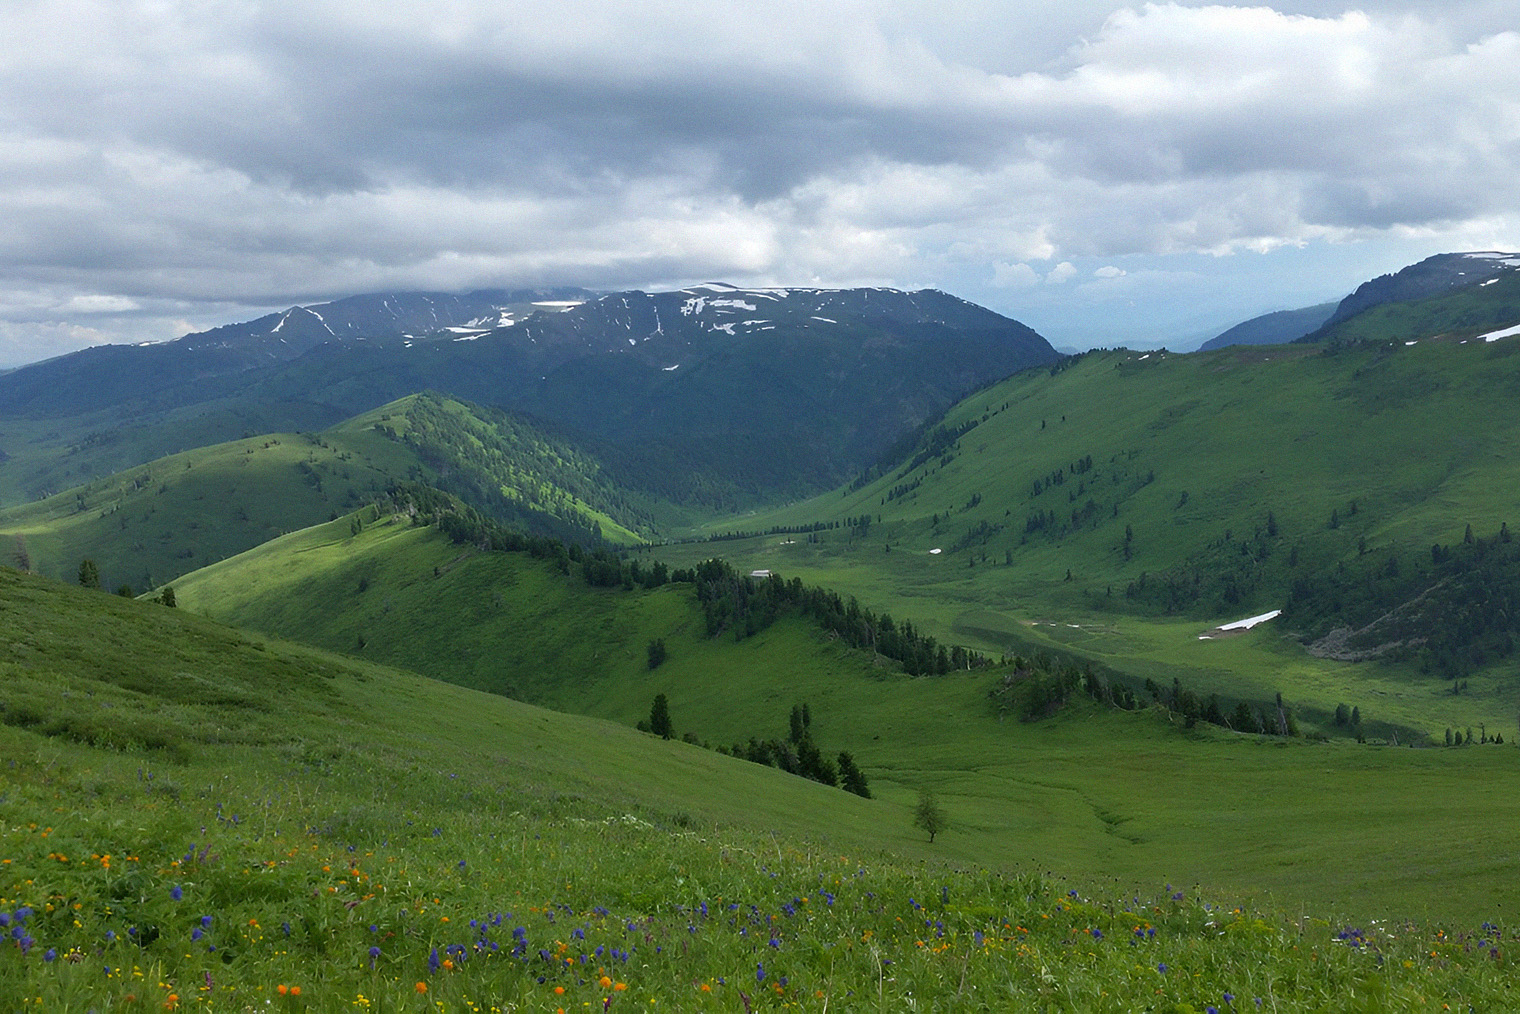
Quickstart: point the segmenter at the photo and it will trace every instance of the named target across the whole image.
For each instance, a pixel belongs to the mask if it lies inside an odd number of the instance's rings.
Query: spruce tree
[[[667,697],[663,692],[656,695],[653,702],[649,722],[650,731],[654,734],[666,739],[670,739],[673,735],[673,727],[669,713]]]

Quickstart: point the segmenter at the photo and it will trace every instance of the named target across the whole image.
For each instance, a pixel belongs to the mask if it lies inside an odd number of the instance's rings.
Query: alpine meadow
[[[363,4],[33,1],[8,12],[0,57],[0,1014],[762,1014],[1310,1014],[1484,1014],[1520,1007],[1520,351],[1520,0],[1080,3],[530,4],[514,0]]]

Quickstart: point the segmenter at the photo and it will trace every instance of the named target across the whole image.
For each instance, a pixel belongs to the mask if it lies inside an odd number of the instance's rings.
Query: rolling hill
[[[1277,744],[1252,736],[1174,727],[1161,709],[1122,711],[1074,701],[1050,720],[1026,723],[1001,714],[989,696],[1005,675],[995,668],[920,679],[829,636],[800,616],[785,616],[752,637],[710,636],[690,584],[676,582],[648,590],[593,586],[574,565],[563,575],[553,561],[518,552],[479,552],[399,517],[368,522],[356,533],[347,518],[285,537],[179,581],[181,607],[387,663],[409,665],[435,677],[629,725],[648,717],[655,694],[666,694],[676,733],[719,746],[786,735],[787,710],[803,702],[811,707],[813,736],[824,749],[851,751],[878,797],[907,806],[916,787],[933,786],[985,863],[1037,862],[1042,868],[1143,880],[1163,878],[1285,898],[1309,890],[1348,905],[1370,880],[1386,898],[1432,904],[1433,893],[1393,870],[1419,843],[1412,811],[1438,804],[1428,785],[1469,779],[1469,763],[1507,765],[1513,746],[1475,746],[1469,750],[1400,750],[1339,740]],[[658,638],[667,648],[666,661],[651,669],[645,647]],[[1218,833],[1220,814],[1239,814],[1229,833]],[[1356,847],[1328,830],[1332,822],[1363,844]],[[1294,794],[1272,792],[1278,782],[1298,786]],[[1269,843],[1246,828],[1272,829]],[[1387,849],[1366,845],[1387,833]],[[1048,865],[1056,853],[1075,864]],[[1450,851],[1432,840],[1433,855]]]
[[[1508,719],[1512,682],[1499,660],[1509,651],[1507,526],[1517,507],[1507,492],[1520,477],[1511,403],[1520,377],[1515,343],[1452,337],[1328,350],[1313,346],[1239,347],[1185,356],[1120,352],[1091,353],[1057,372],[1021,375],[980,392],[948,413],[911,454],[833,493],[779,509],[716,521],[698,532],[699,541],[658,550],[673,567],[719,553],[744,569],[768,569],[846,591],[879,609],[919,616],[935,636],[986,650],[1012,650],[1028,642],[1081,642],[1094,659],[1166,683],[1178,672],[1185,681],[1259,697],[1287,664],[1296,697],[1361,702],[1376,693],[1382,714],[1425,711],[1419,699],[1465,711],[1444,680],[1469,678],[1490,723]],[[1279,626],[1316,643],[1336,629],[1377,636],[1375,620],[1417,600],[1445,605],[1425,615],[1423,629],[1378,641],[1393,669],[1321,662],[1290,640],[1266,653],[1242,653],[1239,641],[1199,642],[1209,627],[1282,608],[1288,613],[1250,638],[1259,641]],[[1478,556],[1491,550],[1504,569],[1479,579]],[[1471,625],[1477,603],[1495,606],[1480,629]],[[1436,585],[1459,592],[1448,600],[1420,598]],[[1414,722],[1440,730],[1450,718]]]
[[[1327,1007],[1351,995],[1408,1008],[1420,997],[1502,1007],[1514,975],[1498,955],[1510,935],[1492,922],[1512,899],[1513,865],[1486,849],[1488,822],[1448,821],[1453,810],[1479,805],[1491,821],[1509,820],[1511,766],[1502,751],[1391,752],[1369,767],[1347,750],[1286,751],[1187,743],[1185,763],[1170,732],[1127,754],[1102,750],[1102,715],[1044,728],[1019,780],[995,788],[1026,830],[992,835],[962,776],[906,771],[915,783],[937,785],[952,821],[932,845],[910,827],[911,795],[867,800],[683,743],[668,743],[607,722],[554,713],[209,623],[180,611],[93,593],[0,569],[0,740],[7,766],[1,908],[9,931],[0,994],[46,1010],[173,1010],[199,1006],[324,1010],[588,1006],[681,1009],[828,1004],[834,1009],[1065,1003],[1113,1012],[1160,1002],[1192,1010],[1250,997],[1280,1008]],[[1181,809],[1202,789],[1201,832],[1168,854],[1222,856],[1229,844],[1240,881],[1277,881],[1282,904],[1145,879],[1134,883],[1114,857],[1145,846],[1150,823],[1082,788],[1098,758],[1147,771]],[[1430,792],[1390,808],[1389,789],[1417,777]],[[1410,819],[1444,826],[1442,835],[1409,835]],[[1000,858],[1023,847],[1034,859],[1014,867]],[[1215,797],[1218,771],[1235,804]],[[1316,773],[1334,767],[1334,790]]]
[[[659,502],[626,489],[589,452],[520,416],[426,392],[393,402],[318,433],[275,433],[211,446],[168,456],[30,504],[0,510],[0,535],[8,560],[51,576],[72,579],[84,558],[93,559],[107,588],[151,589],[208,563],[239,553],[278,535],[328,519],[382,497],[395,483],[422,479],[463,495],[491,516],[537,534],[587,542],[633,543],[651,534]]]

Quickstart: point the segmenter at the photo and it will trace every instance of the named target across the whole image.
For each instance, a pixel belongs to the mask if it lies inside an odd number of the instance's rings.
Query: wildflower
[[[756,977],[758,982],[762,982],[765,980],[766,974],[762,963],[757,963]]]
[[[282,996],[287,994],[290,988],[285,984],[281,983],[276,986],[276,991]]]
[[[428,960],[428,966],[430,973],[437,974],[441,964],[436,946],[432,950]]]
[[[177,902],[182,900],[183,894],[182,887],[176,883],[171,889],[170,893],[172,900]]]
[[[44,961],[49,963],[55,960],[57,956],[56,949],[50,948],[45,953],[43,957]]]
[[[1157,972],[1164,974],[1167,972],[1167,966],[1165,963],[1157,964]]]
[[[425,994],[428,990],[426,983],[422,981],[418,981],[415,985],[415,991],[420,994]]]

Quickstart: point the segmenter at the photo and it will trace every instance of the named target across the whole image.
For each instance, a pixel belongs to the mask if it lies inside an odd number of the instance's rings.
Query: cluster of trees
[[[1222,708],[1217,694],[1210,694],[1206,700],[1183,687],[1175,677],[1170,688],[1163,687],[1147,678],[1145,688],[1155,702],[1168,708],[1169,712],[1182,718],[1186,727],[1191,728],[1201,721],[1243,733],[1297,737],[1299,732],[1294,714],[1278,692],[1272,705],[1254,705],[1242,699],[1233,710],[1227,712]]]
[[[731,746],[720,745],[715,749],[722,754],[776,768],[833,787],[839,787],[865,798],[872,798],[866,778],[848,751],[839,752],[835,761],[828,758],[813,741],[811,731],[811,711],[806,702],[792,706],[788,735],[783,739],[750,737],[747,744],[736,742]],[[669,739],[675,737],[667,696],[661,692],[653,699],[649,720],[638,723],[640,730]],[[686,733],[683,740],[701,746],[694,734]]]
[[[1283,617],[1313,639],[1339,627],[1352,629],[1346,648],[1395,660],[1416,660],[1423,671],[1446,680],[1458,680],[1476,669],[1513,655],[1520,630],[1520,546],[1503,523],[1491,537],[1476,536],[1468,524],[1460,543],[1432,545],[1428,553],[1370,553],[1355,562],[1299,576],[1292,584]]]
[[[393,486],[391,496],[395,510],[411,514],[415,524],[433,524],[455,541],[489,550],[523,552],[554,561],[564,575],[578,565],[588,583],[596,586],[651,589],[672,582],[693,582],[710,637],[731,631],[737,640],[761,632],[785,614],[803,616],[851,645],[896,660],[909,675],[936,675],[991,665],[987,657],[959,646],[947,648],[929,636],[919,633],[909,621],[896,622],[885,612],[879,616],[834,592],[805,586],[800,579],[784,580],[777,574],[762,579],[740,574],[727,562],[713,558],[692,569],[668,570],[662,562],[645,567],[639,560],[625,561],[608,549],[589,550],[506,528],[448,494],[417,483]]]
[[[913,456],[897,475],[897,479],[902,479],[928,461],[937,457],[941,459],[941,468],[953,460],[955,447],[962,436],[980,424],[980,420],[972,419],[953,426],[936,426],[925,435]]]
[[[94,560],[86,558],[81,561],[77,576],[77,581],[81,587],[94,590],[101,590],[102,584],[98,566]],[[154,601],[172,608],[176,606],[176,598],[172,586],[165,586],[158,597]],[[127,598],[134,598],[134,589],[128,584],[123,583],[117,587],[115,594]],[[19,569],[30,570],[30,561],[28,557]],[[18,566],[22,563],[21,554],[18,552]]]
[[[1490,738],[1486,733],[1486,726],[1480,726],[1479,738],[1475,739],[1473,730],[1470,726],[1466,729],[1465,736],[1461,730],[1454,731],[1451,727],[1445,728],[1445,746],[1450,747],[1492,743],[1501,746],[1504,742],[1503,734],[1497,734]]]
[[[1124,710],[1135,710],[1142,706],[1133,691],[1123,682],[1097,674],[1090,663],[1080,667],[1068,661],[1057,661],[1042,650],[1029,659],[1019,656],[1013,657],[1010,669],[988,694],[1000,714],[1012,712],[1027,722],[1047,717],[1059,710],[1074,694],[1085,693],[1095,701]]]
[[[712,636],[731,631],[738,640],[766,629],[784,614],[803,615],[853,647],[868,649],[899,662],[909,675],[941,675],[956,670],[985,667],[991,663],[985,656],[958,646],[949,649],[917,631],[909,621],[896,622],[886,613],[878,615],[861,607],[853,597],[846,601],[836,592],[805,586],[800,579],[783,580],[778,574],[763,579],[741,575],[723,560],[706,560],[695,568],[696,593],[706,619],[707,633]]]
[[[848,751],[838,753],[837,761],[830,761],[814,743],[811,734],[811,715],[808,704],[793,705],[790,716],[788,736],[783,740],[774,738],[763,740],[751,736],[747,744],[735,742],[730,748],[718,747],[718,752],[777,768],[830,786],[840,787],[865,798],[871,798],[866,778]]]
[[[1136,710],[1146,705],[1129,686],[1114,678],[1097,674],[1090,664],[1079,667],[1073,663],[1056,661],[1042,651],[1030,659],[1014,657],[1011,669],[988,693],[999,713],[1015,713],[1027,722],[1052,716],[1075,695],[1083,694],[1100,703],[1123,710]],[[1279,693],[1272,705],[1254,705],[1242,700],[1227,712],[1216,693],[1205,698],[1182,686],[1178,679],[1166,688],[1147,678],[1144,685],[1153,703],[1165,707],[1170,714],[1180,718],[1188,729],[1202,721],[1243,733],[1289,736],[1299,735],[1296,718]]]
[[[1092,456],[1088,454],[1074,462],[1056,469],[1033,481],[1030,488],[1031,497],[1037,497],[1053,486],[1059,487],[1064,484],[1068,475],[1075,477],[1089,472],[1094,468]]]
[[[1125,594],[1129,603],[1167,614],[1201,612],[1215,615],[1233,610],[1252,599],[1272,572],[1270,568],[1284,541],[1273,513],[1269,511],[1262,524],[1256,525],[1249,536],[1239,537],[1230,529],[1181,564],[1158,574],[1143,573],[1126,587]],[[1132,533],[1127,526],[1123,550],[1127,560],[1132,552]],[[1297,563],[1295,552],[1288,557],[1289,568]]]
[[[619,483],[609,478],[600,463],[569,443],[500,409],[476,406],[468,413],[454,411],[437,395],[425,393],[414,398],[406,412],[404,429],[398,430],[388,415],[376,427],[382,434],[411,448],[435,473],[438,487],[482,508],[495,519],[565,541],[598,544],[603,540],[598,523],[586,519],[583,504],[636,526],[650,526],[652,517]]]
[[[844,528],[856,528],[863,534],[873,522],[873,516],[868,513],[842,520],[823,521],[794,525],[776,525],[763,530],[732,530],[708,535],[704,541],[711,542],[732,541],[757,537],[761,535],[812,534]],[[874,520],[879,522],[881,516],[877,515]]]

